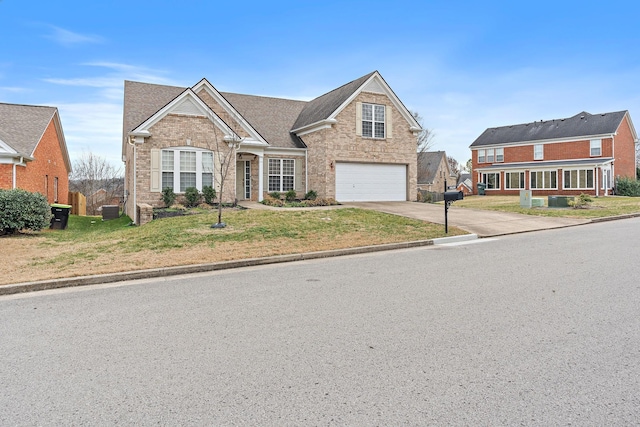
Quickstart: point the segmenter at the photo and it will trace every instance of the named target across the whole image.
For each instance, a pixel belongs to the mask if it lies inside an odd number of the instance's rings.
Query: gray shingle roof
[[[432,152],[426,152],[418,153],[417,160],[417,184],[424,184],[433,183],[435,179],[439,166],[446,155],[445,151],[436,151]]]
[[[326,119],[360,87],[376,72],[374,71],[314,99],[308,102],[293,125],[292,129],[298,129],[303,127],[320,121]]]
[[[569,138],[609,134],[616,132],[627,111],[614,112],[597,114],[590,114],[586,112],[582,112],[572,117],[564,119],[559,119],[499,127],[486,129],[471,145],[471,147],[499,144]]]
[[[138,126],[187,89],[180,87],[128,81],[124,81],[124,88],[123,134],[123,142],[126,142],[127,134]]]
[[[375,73],[375,71],[325,94],[309,102],[279,98],[266,97],[225,92],[221,94],[271,146],[283,148],[305,148],[304,144],[300,138],[289,131],[327,118],[363,84],[368,79]],[[126,143],[127,134],[157,112],[187,89],[182,87],[169,86],[129,81],[125,81],[124,88],[123,142]]]
[[[307,103],[303,101],[229,93],[220,93],[249,123],[271,146],[285,148],[305,148],[304,143],[296,136],[289,132],[300,113]]]
[[[31,157],[47,127],[57,111],[56,107],[21,105],[0,103],[0,139],[20,154]]]

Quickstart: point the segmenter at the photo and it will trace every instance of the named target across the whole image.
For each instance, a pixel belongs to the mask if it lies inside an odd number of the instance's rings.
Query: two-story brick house
[[[583,193],[598,196],[612,194],[616,177],[635,178],[635,148],[638,138],[628,111],[621,111],[599,114],[580,113],[572,117],[486,129],[471,145],[473,170],[473,188],[477,191],[478,182],[486,184],[486,194],[517,195],[521,189],[532,190],[533,195],[576,195]]]
[[[222,201],[247,200],[261,201],[268,192],[295,190],[299,197],[312,189],[321,197],[347,201],[416,200],[416,139],[421,127],[379,73],[375,71],[307,102],[303,101],[220,92],[205,79],[188,88],[125,81],[122,152],[125,170],[126,213],[137,222],[138,205],[161,206],[161,190],[168,187],[180,194],[188,187],[214,186],[219,194],[225,156],[232,150],[234,154],[225,180]]]

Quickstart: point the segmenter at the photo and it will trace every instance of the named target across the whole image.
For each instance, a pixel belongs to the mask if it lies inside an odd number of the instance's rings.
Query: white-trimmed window
[[[486,185],[486,189],[500,189],[500,173],[498,172],[496,173],[482,173],[482,182]]]
[[[553,170],[549,171],[530,171],[530,189],[557,189],[557,170]]]
[[[195,187],[201,191],[204,186],[213,186],[213,152],[204,150],[164,149],[161,153],[161,189],[170,188],[177,192],[183,193],[189,187]]]
[[[295,175],[295,159],[268,159],[268,192],[276,191],[281,192],[294,189]]]
[[[601,156],[602,148],[601,150],[602,140],[600,139],[593,139],[591,140],[590,141],[590,156],[593,157]]]
[[[362,137],[379,138],[385,138],[385,105],[369,104],[362,104]]]
[[[482,149],[480,150],[478,150],[478,163],[484,163],[486,158],[486,150]]]
[[[544,148],[543,144],[536,144],[532,147],[534,147],[534,160],[543,160],[544,158]]]
[[[495,151],[495,161],[498,162],[504,162],[504,148],[496,148]]]
[[[594,169],[575,169],[573,170],[564,170],[563,181],[563,189],[594,189]]]
[[[524,172],[505,172],[505,189],[525,189],[525,176]]]
[[[487,149],[486,158],[487,163],[493,163],[494,161],[494,150],[492,149]]]

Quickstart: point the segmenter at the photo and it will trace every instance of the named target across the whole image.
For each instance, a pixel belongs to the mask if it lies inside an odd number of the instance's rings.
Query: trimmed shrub
[[[216,190],[211,186],[204,186],[202,191],[205,202],[206,203],[210,205],[213,204],[213,200],[217,197]]]
[[[0,234],[12,234],[21,230],[26,230],[39,231],[49,226],[51,221],[51,208],[48,203],[46,197],[39,193],[32,193],[19,189],[14,189],[10,190],[0,190]]]
[[[317,197],[317,192],[313,190],[309,190],[305,195],[305,200],[315,200]]]
[[[580,195],[576,197],[573,201],[568,201],[569,206],[573,207],[575,209],[587,209],[592,201],[592,199],[589,195],[582,193]]]
[[[274,199],[280,199],[281,195],[281,193],[277,191],[272,192],[267,194]]]
[[[278,198],[274,198],[271,194],[273,193],[270,193],[265,196],[261,203],[265,205],[270,206],[280,207],[284,206],[284,202],[280,199]]]
[[[162,197],[163,202],[166,207],[169,207],[175,203],[176,197],[177,197],[172,188],[166,187],[162,190]]]
[[[291,202],[295,201],[296,197],[296,191],[292,189],[290,190],[288,190],[285,194],[285,199],[287,202]]]
[[[195,187],[187,187],[185,190],[185,198],[187,207],[194,207],[198,205],[200,203],[201,195],[197,188]]]
[[[615,194],[617,195],[635,197],[640,197],[640,181],[624,177],[625,178],[618,178],[616,181],[615,190]]]

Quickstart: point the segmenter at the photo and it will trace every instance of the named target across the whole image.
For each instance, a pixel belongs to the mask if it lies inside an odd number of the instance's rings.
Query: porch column
[[[264,168],[263,159],[264,161],[264,157],[261,153],[259,156],[258,154],[258,200],[259,202],[263,200],[264,183],[263,180],[264,173],[263,172]]]

